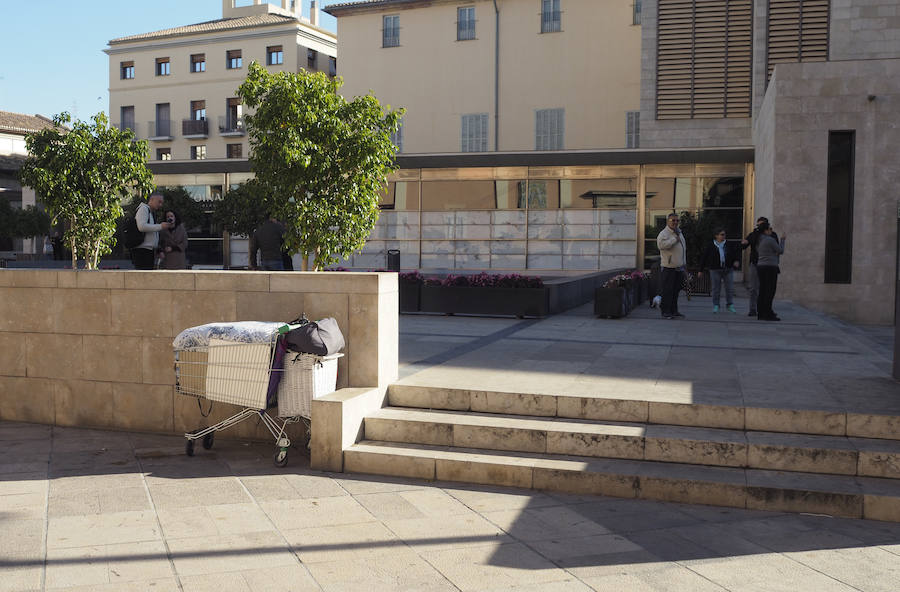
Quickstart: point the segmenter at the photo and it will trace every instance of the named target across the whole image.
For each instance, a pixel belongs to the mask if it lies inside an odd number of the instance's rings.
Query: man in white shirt
[[[136,210],[135,219],[138,229],[144,233],[144,241],[139,245],[131,250],[132,261],[136,270],[153,270],[155,254],[159,241],[159,230],[169,229],[171,225],[167,222],[156,224],[152,212],[161,209],[163,202],[163,196],[159,193],[153,193],[146,203],[141,203]]]
[[[679,228],[680,217],[674,212],[668,215],[666,227],[660,232],[657,238],[657,243],[661,257],[661,312],[663,317],[667,319],[681,318],[685,316],[678,311],[678,294],[683,276],[686,259],[686,246],[684,237]]]

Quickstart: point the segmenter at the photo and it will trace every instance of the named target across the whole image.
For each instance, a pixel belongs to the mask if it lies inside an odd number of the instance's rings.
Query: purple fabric
[[[287,349],[286,342],[283,336],[277,338],[276,346],[267,393],[267,408],[272,408],[277,406],[277,396],[278,388],[282,378],[284,365],[284,359]]]

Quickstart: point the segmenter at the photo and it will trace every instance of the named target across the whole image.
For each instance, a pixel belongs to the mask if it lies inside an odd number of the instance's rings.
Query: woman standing
[[[162,231],[161,236],[162,249],[164,257],[160,266],[163,269],[185,269],[186,259],[185,253],[188,245],[188,240],[186,230],[180,218],[176,212],[170,210],[166,212],[166,219],[171,225],[170,229]]]
[[[726,231],[720,227],[715,233],[713,241],[705,248],[701,260],[701,269],[699,276],[706,270],[710,274],[711,290],[713,305],[713,313],[718,313],[720,308],[721,286],[724,281],[725,286],[727,310],[731,313],[736,313],[734,302],[733,270],[739,268],[739,256],[734,246],[726,242]]]
[[[773,231],[769,223],[763,222],[758,227],[760,233],[757,245],[758,259],[757,268],[759,279],[759,289],[757,305],[757,315],[759,320],[774,321],[781,321],[772,309],[772,305],[777,286],[777,277],[780,272],[779,264],[781,255],[783,254],[786,237],[783,235],[780,240],[773,236]]]

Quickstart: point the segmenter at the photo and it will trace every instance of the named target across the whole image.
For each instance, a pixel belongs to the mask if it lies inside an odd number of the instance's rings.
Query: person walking
[[[186,230],[177,212],[171,210],[166,212],[166,221],[171,225],[169,229],[162,231],[161,240],[161,247],[163,254],[162,264],[159,267],[163,269],[185,269],[186,265],[186,251],[188,244],[188,239]]]
[[[159,242],[159,232],[170,228],[168,221],[156,225],[153,212],[159,210],[163,203],[163,195],[155,192],[149,197],[147,202],[139,205],[135,214],[135,220],[138,230],[144,234],[144,239],[142,243],[131,250],[131,256],[135,269],[142,270],[153,270],[155,255]]]
[[[780,271],[779,265],[781,256],[784,251],[786,237],[777,238],[768,222],[763,222],[757,227],[760,232],[757,243],[758,260],[757,269],[759,280],[759,293],[756,307],[758,320],[773,321],[781,320],[773,310],[772,305],[777,287],[777,278]]]
[[[720,307],[722,282],[725,286],[727,310],[731,313],[737,312],[734,306],[734,292],[733,273],[735,269],[739,268],[739,254],[735,247],[726,241],[726,231],[722,228],[716,230],[713,241],[705,247],[700,262],[701,269],[698,275],[708,272],[710,276],[713,313],[719,313]]]
[[[249,269],[254,270],[259,269],[273,271],[279,271],[284,270],[284,264],[282,258],[282,251],[284,239],[284,228],[282,224],[270,215],[267,220],[251,236],[249,248]],[[257,252],[262,255],[257,263]]]
[[[661,301],[660,306],[662,317],[668,319],[685,318],[678,310],[678,294],[683,280],[686,257],[686,244],[683,234],[679,228],[680,218],[674,211],[667,216],[666,225],[659,234],[657,238],[657,245],[660,251],[661,281]]]
[[[757,245],[760,234],[759,225],[763,223],[769,224],[769,220],[765,217],[759,217],[757,221],[757,226],[741,243],[741,249],[750,248],[749,264],[746,273],[747,286],[749,293],[749,309],[748,316],[757,316],[757,311],[756,307],[759,291],[759,282],[757,270],[757,264],[758,258]],[[778,240],[777,234],[774,234],[776,241]]]

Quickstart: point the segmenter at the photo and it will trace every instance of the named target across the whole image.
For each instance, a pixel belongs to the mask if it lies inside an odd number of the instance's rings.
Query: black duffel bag
[[[289,331],[285,337],[288,348],[294,351],[324,356],[336,353],[342,350],[346,344],[337,322],[334,318],[329,317],[315,322],[307,321],[302,318],[300,326]]]

